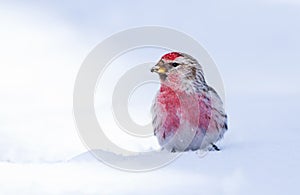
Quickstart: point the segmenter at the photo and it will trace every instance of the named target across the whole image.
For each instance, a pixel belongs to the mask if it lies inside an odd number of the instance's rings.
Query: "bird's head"
[[[151,72],[153,72],[158,73],[160,78],[161,82],[163,82],[171,78],[185,79],[192,80],[203,80],[205,83],[202,68],[195,58],[187,54],[178,52],[172,52],[166,54],[162,56],[158,63],[153,67],[152,66]]]

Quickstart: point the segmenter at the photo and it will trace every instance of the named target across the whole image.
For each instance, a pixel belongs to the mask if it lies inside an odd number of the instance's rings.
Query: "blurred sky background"
[[[299,136],[299,120],[300,76],[300,0],[218,1],[151,1],[147,2],[135,1],[0,1],[0,89],[0,161],[36,161],[43,160],[52,161],[70,158],[86,150],[82,144],[76,130],[72,112],[72,103],[73,87],[76,75],[84,58],[97,44],[114,33],[133,27],[148,25],[155,25],[169,27],[190,35],[204,46],[215,61],[223,78],[226,94],[226,107],[229,117],[229,126],[230,130],[226,136],[228,147],[232,144],[239,148],[241,142],[253,146],[258,142],[267,144],[273,142],[288,152],[290,148],[294,148]],[[147,55],[147,59],[157,60],[159,56],[156,52]],[[279,140],[285,140],[284,144]]]

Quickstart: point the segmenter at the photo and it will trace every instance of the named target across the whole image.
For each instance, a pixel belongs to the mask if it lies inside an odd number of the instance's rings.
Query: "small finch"
[[[159,61],[150,71],[158,73],[161,83],[160,88],[155,98],[152,108],[152,124],[154,129],[154,133],[163,149],[173,152],[180,152],[192,150],[211,150],[209,149],[219,150],[215,143],[222,138],[227,128],[227,116],[224,110],[222,101],[215,90],[206,83],[201,65],[192,56],[182,53],[176,52],[172,52],[164,55]]]

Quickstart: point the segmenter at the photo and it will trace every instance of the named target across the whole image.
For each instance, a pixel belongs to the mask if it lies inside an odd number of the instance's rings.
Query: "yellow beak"
[[[163,67],[156,65],[155,66],[151,68],[151,72],[154,72],[162,74],[166,73],[166,69]]]

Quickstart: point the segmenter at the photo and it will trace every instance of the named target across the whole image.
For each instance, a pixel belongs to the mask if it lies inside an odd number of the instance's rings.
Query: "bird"
[[[176,152],[197,151],[202,150],[209,151],[213,150],[218,151],[221,149],[215,143],[221,139],[228,128],[227,121],[227,115],[225,111],[223,103],[221,99],[214,88],[208,85],[204,76],[203,68],[195,58],[185,53],[173,51],[162,56],[156,65],[151,68],[151,72],[158,74],[160,82],[160,87],[155,97],[151,108],[153,132],[156,137],[161,148],[170,152]]]

